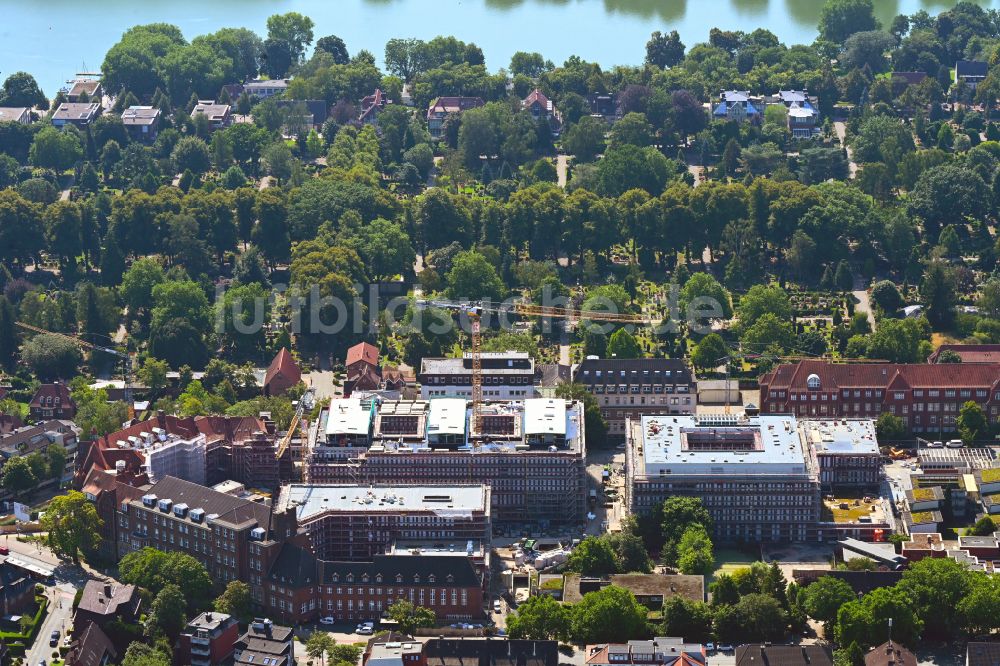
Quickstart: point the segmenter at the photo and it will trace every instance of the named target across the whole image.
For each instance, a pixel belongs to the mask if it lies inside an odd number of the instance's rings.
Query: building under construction
[[[311,426],[305,464],[309,484],[340,483],[412,485],[445,484],[489,484],[494,522],[569,523],[583,521],[586,510],[585,432],[582,403],[555,399],[531,399],[520,401],[482,403],[477,427],[470,401],[458,398],[437,398],[424,401],[367,402],[351,399],[334,399]]]

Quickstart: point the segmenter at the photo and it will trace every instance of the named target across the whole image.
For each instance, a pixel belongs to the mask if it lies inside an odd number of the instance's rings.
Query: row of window
[[[883,398],[884,392],[880,389],[857,389],[851,390],[845,389],[840,393],[835,392],[827,393],[815,393],[789,392],[789,398],[793,401],[800,401],[835,400],[839,397],[848,398],[859,398],[863,396],[867,398]],[[971,398],[974,392],[976,398],[985,399],[990,395],[987,389],[948,389],[942,390],[935,389],[926,391],[926,397],[941,397],[942,393],[947,398]],[[771,390],[768,395],[772,399],[782,399],[786,397],[786,391]],[[892,391],[892,400],[907,400],[906,391]],[[912,390],[913,398],[925,398],[925,389]],[[1000,392],[994,393],[994,399],[1000,400]]]

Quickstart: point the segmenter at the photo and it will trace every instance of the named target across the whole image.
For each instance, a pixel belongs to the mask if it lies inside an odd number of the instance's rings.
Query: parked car
[[[502,607],[501,603],[499,599],[498,599],[493,602],[493,609],[494,613],[499,613],[502,611]]]
[[[50,637],[50,647],[56,647],[58,644],[60,636],[60,630],[52,630]]]
[[[729,652],[734,650],[734,646],[727,644],[719,644],[718,648],[720,652]]]
[[[363,635],[372,635],[374,632],[374,626],[372,622],[366,622],[358,625],[356,629],[356,633]]]
[[[715,644],[712,642],[707,642],[705,645],[706,651],[710,653],[715,651]]]
[[[6,546],[0,546],[0,555],[6,556],[10,554],[10,549]]]
[[[327,625],[331,625],[335,624],[335,618],[331,616],[326,616],[319,619],[320,624]]]

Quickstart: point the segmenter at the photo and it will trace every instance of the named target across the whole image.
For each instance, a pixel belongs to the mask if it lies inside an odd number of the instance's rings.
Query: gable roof
[[[832,653],[828,647],[819,645],[771,645],[749,644],[736,647],[735,666],[833,666]]]
[[[71,666],[99,666],[104,663],[105,655],[109,655],[112,660],[117,657],[117,653],[110,639],[96,623],[88,621],[79,637],[74,640],[71,649],[66,658],[66,665]]]
[[[96,116],[100,108],[98,103],[83,103],[63,102],[53,115],[51,120],[60,120],[68,122],[72,121],[89,120]]]
[[[5,436],[24,426],[24,424],[19,415],[0,413],[0,437]]]
[[[444,114],[453,113],[459,113],[473,108],[482,107],[486,102],[480,97],[446,96],[448,97],[439,97],[432,101],[428,110],[428,117],[438,113]]]
[[[26,107],[0,107],[0,122],[5,121],[10,121],[19,122],[27,115],[30,121],[30,110]]]
[[[937,363],[942,352],[947,351],[955,352],[961,359],[963,363],[995,363],[1000,364],[1000,345],[988,344],[942,344],[928,359],[928,363]]]
[[[135,609],[129,607],[139,602],[137,586],[117,583],[106,583],[96,580],[87,580],[77,609],[99,616],[115,616],[121,611],[131,612]]]
[[[985,78],[988,72],[988,65],[986,62],[963,60],[959,60],[956,64],[956,75],[959,77]]]
[[[274,379],[279,376],[290,381],[294,386],[301,378],[301,372],[287,348],[283,347],[273,359],[266,373],[264,381],[265,386],[271,384]]]
[[[347,352],[345,365],[349,366],[359,361],[362,361],[373,366],[378,366],[379,360],[379,348],[367,342],[363,342],[350,347]]]
[[[75,403],[72,398],[68,386],[63,383],[53,383],[49,384],[42,384],[32,397],[28,407],[32,408],[41,409],[49,408],[70,409],[75,411],[76,407]]]
[[[478,638],[433,638],[425,643],[423,652],[428,666],[439,666],[447,664],[461,664],[467,666],[556,666],[559,662],[558,642],[551,640],[525,640]]]
[[[914,654],[906,648],[890,641],[872,649],[865,656],[865,666],[917,666],[917,660]]]
[[[535,88],[532,93],[527,96],[522,102],[522,107],[527,108],[535,104],[537,104],[550,113],[553,109],[553,102],[537,88]]]
[[[992,387],[1000,382],[1000,364],[902,364],[878,363],[839,364],[821,360],[805,360],[792,364],[783,364],[761,377],[760,382],[771,388],[780,388],[808,390],[807,381],[809,375],[814,374],[820,376],[822,390],[832,390],[840,388],[891,386],[902,390],[907,387],[937,389],[964,387]]]

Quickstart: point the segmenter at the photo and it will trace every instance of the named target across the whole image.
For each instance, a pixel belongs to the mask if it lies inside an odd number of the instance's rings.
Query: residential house
[[[941,363],[941,356],[946,352],[953,353],[958,356],[962,363],[987,363],[1000,364],[1000,345],[992,344],[942,344],[927,359],[927,363]]]
[[[468,110],[484,106],[485,102],[481,97],[446,96],[437,98],[430,103],[427,114],[428,129],[433,139],[438,139],[442,138],[445,122],[449,116],[458,115]]]
[[[65,666],[105,666],[116,662],[118,654],[111,640],[97,624],[89,621],[75,623],[72,642],[65,658]]]
[[[210,130],[224,129],[228,127],[232,124],[232,107],[227,104],[219,104],[214,101],[208,100],[198,102],[191,112],[192,120],[198,115],[204,115],[208,120]]]
[[[55,444],[63,447],[67,455],[67,465],[72,469],[77,454],[79,430],[72,421],[64,420],[48,420],[29,426],[25,426],[4,435],[0,436],[0,461],[20,455],[27,455],[37,452],[43,452],[51,445]]]
[[[66,96],[67,101],[72,103],[89,102],[95,101],[99,103],[102,101],[103,89],[100,81],[95,79],[78,79],[72,82],[72,85]]]
[[[242,89],[251,97],[260,100],[284,94],[287,90],[289,79],[259,80],[248,81]]]
[[[269,396],[275,396],[282,395],[301,381],[301,372],[287,348],[282,348],[272,361],[266,373],[264,381],[264,395]]]
[[[323,100],[295,100],[277,99],[275,105],[291,114],[300,114],[296,121],[297,128],[302,128],[307,132],[313,129],[319,129],[326,121],[329,116],[329,109],[327,103]],[[291,129],[293,122],[286,122],[286,129]]]
[[[608,93],[591,93],[586,96],[590,112],[590,115],[601,118],[609,123],[613,123],[621,118],[622,114],[617,102],[616,95]]]
[[[561,116],[551,100],[537,88],[521,102],[522,109],[530,113],[536,121],[543,119],[548,121],[554,135],[558,135],[561,128]]]
[[[344,396],[349,397],[356,391],[379,391],[382,387],[382,372],[379,363],[379,349],[366,341],[355,345],[348,349],[345,362],[346,370],[346,378],[344,386]]]
[[[967,644],[966,657],[965,666],[997,666],[1000,662],[1000,642],[972,641]]]
[[[16,414],[12,414],[0,413],[0,439],[23,427],[24,424],[20,416]]]
[[[556,666],[560,663],[559,645],[555,640],[499,640],[488,638],[442,638],[431,638],[424,643],[423,655],[426,666]]]
[[[160,109],[150,106],[131,106],[123,111],[121,118],[126,129],[132,139],[141,142],[152,142],[157,138],[161,114]]]
[[[55,383],[51,384],[42,384],[35,393],[29,403],[29,410],[30,418],[36,421],[51,419],[59,419],[72,420],[76,414],[76,405],[66,384],[62,383]]]
[[[363,666],[424,666],[423,644],[407,636],[397,636],[392,632],[385,636],[381,635],[377,638],[369,641],[362,659]]]
[[[377,116],[386,105],[394,103],[377,87],[373,94],[364,97],[361,101],[361,112],[358,121],[360,125],[373,125],[377,124]]]
[[[740,91],[731,90],[720,93],[720,101],[713,110],[712,114],[715,119],[728,120],[738,122],[760,122],[762,114],[761,108],[756,101],[751,98],[749,91]]]
[[[0,565],[0,612],[6,617],[20,614],[26,609],[35,605],[35,580],[27,575],[25,571],[3,561]]]
[[[865,666],[917,666],[917,660],[914,654],[906,648],[890,640],[885,643],[870,650],[865,656]]]
[[[690,414],[695,413],[697,402],[697,393],[693,374],[682,360],[661,358],[637,359],[601,359],[591,355],[573,369],[573,381],[581,384],[594,396],[607,423],[609,438],[624,439],[626,432],[626,425],[629,420],[635,421],[645,415]]]
[[[884,412],[895,414],[913,432],[947,433],[955,430],[955,422],[962,404],[971,401],[983,408],[991,422],[1000,424],[1000,364],[983,363],[967,364],[900,364],[878,363],[842,364],[819,360],[806,360],[791,364],[780,365],[761,377],[759,399],[761,414],[791,414],[814,417],[847,417],[875,419]]]
[[[216,612],[203,612],[188,623],[180,635],[178,653],[176,657],[182,663],[194,666],[214,666],[225,663],[233,655],[236,643],[240,635],[238,621],[228,614]]]
[[[31,124],[32,120],[31,110],[26,107],[0,107],[0,122],[14,122],[26,125]]]
[[[141,596],[135,585],[129,585],[116,582],[104,582],[96,580],[88,580],[84,588],[81,598],[74,615],[74,622],[90,621],[100,626],[112,621],[118,621],[126,623],[134,623],[140,620]]]
[[[271,666],[293,666],[293,641],[294,635],[292,627],[277,626],[269,619],[255,618],[250,624],[246,632],[235,643],[233,656],[236,666],[260,666],[264,664]]]
[[[965,84],[973,93],[979,85],[984,81],[988,73],[988,63],[978,61],[960,60],[956,62],[955,71],[955,82]]]
[[[695,643],[687,643],[681,638],[657,637],[650,640],[632,640],[624,644],[603,644],[586,646],[584,663],[588,666],[613,666],[617,664],[635,665],[633,664],[672,666],[705,666],[707,662],[707,651],[703,645]]]
[[[771,99],[771,103],[783,105],[787,111],[787,126],[793,138],[810,138],[818,131],[819,119],[819,113],[816,107],[816,100],[808,95],[808,91],[790,90],[781,90]]]
[[[73,103],[67,102],[61,104],[52,116],[51,121],[52,125],[60,129],[70,125],[83,129],[90,125],[101,113],[101,106],[97,103]]]
[[[824,645],[795,645],[747,644],[736,647],[735,666],[833,666],[833,660],[831,648]]]
[[[551,398],[556,397],[556,390],[560,384],[568,383],[572,381],[572,366],[559,364],[541,364],[536,367],[536,390],[540,397]]]

